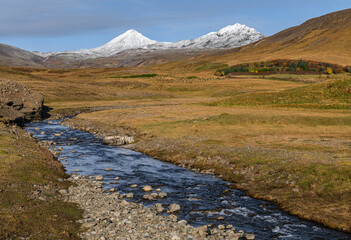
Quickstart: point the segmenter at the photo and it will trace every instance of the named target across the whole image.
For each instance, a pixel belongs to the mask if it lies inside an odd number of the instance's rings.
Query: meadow
[[[350,103],[351,75],[347,73],[327,75],[299,75],[285,74],[260,76],[242,75],[233,78],[214,76],[216,69],[226,66],[220,63],[199,62],[185,65],[181,62],[149,67],[106,69],[83,69],[61,70],[14,68],[0,68],[2,77],[18,81],[44,95],[46,104],[52,109],[50,114],[60,116],[81,113],[70,121],[81,129],[92,129],[102,135],[133,135],[138,141],[130,147],[157,158],[196,170],[217,175],[233,182],[233,187],[245,190],[249,195],[273,201],[287,211],[341,230],[351,231],[350,207],[351,197],[351,161],[350,146],[351,120]]]

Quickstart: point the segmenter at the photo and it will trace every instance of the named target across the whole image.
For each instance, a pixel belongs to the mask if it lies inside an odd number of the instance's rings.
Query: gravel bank
[[[255,239],[255,236],[251,234],[246,234],[242,231],[238,231],[230,225],[226,226],[220,225],[216,228],[210,229],[206,226],[195,228],[187,224],[185,220],[178,221],[177,216],[173,214],[166,216],[163,213],[167,211],[161,204],[156,204],[150,208],[144,206],[133,202],[128,202],[117,192],[106,192],[103,188],[102,182],[96,180],[91,177],[88,178],[84,176],[74,175],[68,179],[77,185],[70,187],[68,191],[61,191],[67,201],[77,203],[84,209],[84,219],[80,220],[85,231],[80,235],[84,239],[100,240],[107,239],[168,239],[173,240],[188,239],[229,239],[233,240],[238,239]]]

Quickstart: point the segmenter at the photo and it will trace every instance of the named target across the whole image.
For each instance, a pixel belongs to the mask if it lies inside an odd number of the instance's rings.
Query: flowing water
[[[76,130],[60,125],[60,121],[53,121],[49,124],[47,120],[39,123],[31,123],[26,126],[26,130],[43,141],[53,141],[58,144],[54,148],[63,147],[62,154],[59,158],[69,173],[74,173],[77,169],[81,175],[104,175],[104,183],[107,188],[114,188],[122,193],[134,193],[134,201],[141,202],[147,206],[160,202],[165,206],[172,203],[178,203],[182,208],[177,218],[187,220],[190,225],[197,226],[212,224],[216,225],[223,224],[231,224],[238,229],[256,235],[256,239],[289,239],[328,240],[351,239],[351,235],[326,228],[316,223],[300,219],[284,212],[274,205],[268,202],[255,199],[247,196],[241,191],[229,188],[229,183],[211,175],[198,174],[175,165],[157,160],[138,152],[127,149],[104,145],[101,139],[91,134]],[[142,199],[144,193],[141,188],[146,185],[150,185],[154,188],[160,188],[168,194],[167,198],[151,202]],[[133,184],[138,184],[137,189],[129,188]],[[115,177],[119,177],[118,184],[114,183]],[[112,171],[104,171],[109,167]],[[60,136],[54,136],[61,132]]]

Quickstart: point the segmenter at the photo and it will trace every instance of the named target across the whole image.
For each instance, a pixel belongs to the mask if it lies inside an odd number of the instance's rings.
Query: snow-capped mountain
[[[101,57],[110,56],[128,49],[134,49],[143,48],[150,45],[157,44],[158,42],[150,39],[144,36],[136,30],[131,29],[102,46],[96,48],[90,49],[86,49],[75,51],[70,53],[76,53],[82,55],[91,55],[97,57]]]
[[[248,27],[245,25],[240,24],[236,24],[227,26],[228,27],[223,28],[217,32],[212,32],[193,40],[186,40],[178,42],[171,44],[176,48],[224,48],[222,49],[238,47],[246,45],[264,38],[264,35],[263,35],[253,28]]]
[[[179,41],[174,43],[170,42],[160,42],[147,38],[137,31],[133,29],[126,32],[102,46],[91,49],[84,49],[70,52],[48,53],[42,53],[41,56],[48,57],[54,55],[78,58],[89,58],[108,57],[127,50],[143,49],[152,50],[184,49],[227,49],[246,45],[264,38],[264,35],[263,35],[253,28],[237,23],[226,27],[216,32],[212,32],[210,33],[195,39]]]

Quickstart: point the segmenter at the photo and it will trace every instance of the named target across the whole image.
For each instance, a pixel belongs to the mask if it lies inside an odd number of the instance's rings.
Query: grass
[[[122,76],[116,76],[112,78],[150,78],[155,77],[158,75],[156,74],[141,74],[139,75]]]
[[[351,93],[351,79],[349,76],[348,78],[339,80],[332,80],[308,86],[301,87],[273,93],[258,93],[248,94],[244,96],[230,98],[218,101],[209,105],[220,106],[230,106],[239,105],[252,106],[263,105],[284,106],[313,108],[338,109],[349,109],[351,101],[350,99]]]
[[[84,112],[71,120],[83,129],[90,127],[103,134],[134,135],[138,141],[133,148],[160,159],[191,168],[206,169],[234,183],[236,188],[242,189],[252,196],[274,201],[286,210],[305,218],[319,222],[335,228],[350,231],[351,221],[349,217],[351,184],[350,179],[351,166],[349,149],[351,142],[349,138],[351,131],[349,88],[351,83],[349,75],[345,74],[325,76],[299,75],[286,74],[277,76],[240,76],[233,78],[213,77],[213,70],[195,70],[211,63],[205,62],[183,65],[180,63],[161,66],[112,69],[79,69],[63,71],[25,71],[21,69],[12,69],[3,72],[5,78],[16,79],[31,88],[44,94],[47,104],[54,109],[51,113],[62,113],[66,114]],[[151,71],[158,75],[154,77],[142,77],[117,80],[110,76],[127,76],[140,75]]]
[[[207,70],[218,69],[228,67],[228,64],[220,63],[207,63],[202,66],[195,69],[195,71],[202,71]]]
[[[45,150],[38,147],[34,141],[25,136],[23,130],[16,128],[13,130],[16,134],[9,133],[7,128],[0,122],[0,173],[1,177],[0,182],[0,239],[16,239],[22,237],[26,238],[45,239],[79,239],[78,235],[80,226],[76,221],[82,217],[82,211],[74,204],[68,203],[61,201],[56,198],[56,188],[66,188],[70,185],[65,182],[61,182],[56,179],[60,178],[63,179],[67,177],[60,163],[52,158],[52,156]],[[39,199],[33,195],[33,192],[40,190],[46,199],[45,201]]]

